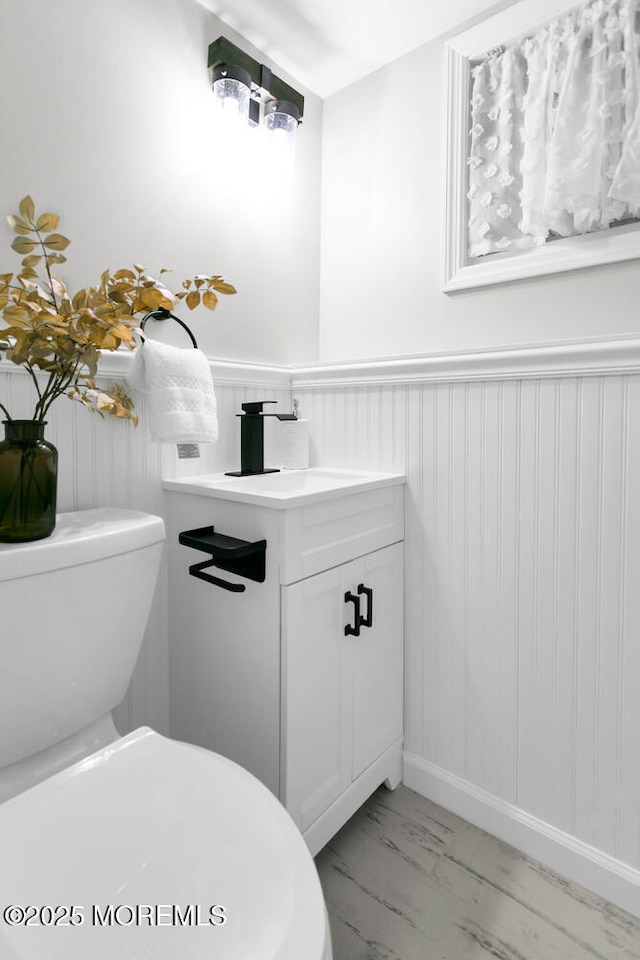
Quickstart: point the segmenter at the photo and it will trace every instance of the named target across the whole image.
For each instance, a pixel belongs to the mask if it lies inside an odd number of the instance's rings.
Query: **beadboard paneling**
[[[405,745],[415,785],[429,784],[434,798],[500,835],[501,825],[503,838],[524,847],[532,835],[537,843],[528,852],[549,862],[562,844],[576,856],[552,865],[640,914],[640,696],[640,496],[640,404],[639,341],[592,344],[355,365],[329,365],[269,372],[225,369],[217,388],[222,438],[197,461],[178,461],[172,448],[151,444],[141,427],[101,421],[63,399],[55,408],[50,431],[61,452],[60,509],[112,504],[163,513],[161,478],[230,468],[239,462],[239,430],[234,417],[244,399],[277,399],[289,405],[288,376],[302,416],[310,418],[312,464],[406,471],[406,674]],[[154,616],[121,721],[123,729],[146,722],[166,732],[166,611],[162,580]],[[14,411],[29,387],[24,377],[0,370],[0,393]],[[617,875],[625,890],[601,884],[602,871]]]
[[[640,698],[634,694],[640,684],[640,506],[640,375],[613,373],[604,375],[342,386],[293,384],[302,415],[311,419],[313,463],[407,471],[406,568],[406,751],[429,767],[542,823],[635,870],[640,869]]]
[[[222,381],[216,385],[220,434],[218,444],[200,444],[201,458],[179,460],[175,445],[151,443],[147,429],[144,398],[136,397],[136,409],[141,421],[136,429],[128,423],[108,418],[102,419],[77,403],[61,398],[52,407],[48,418],[47,437],[59,448],[58,512],[102,506],[129,508],[165,516],[164,496],[161,484],[163,478],[236,469],[239,465],[240,447],[240,427],[235,417],[244,401],[267,399],[280,401],[281,409],[290,410],[290,390],[280,387],[274,387],[262,369],[244,369],[238,363],[234,369],[225,367]],[[122,734],[145,723],[165,734],[169,733],[167,592],[165,560],[142,650],[127,697],[116,713],[116,721]],[[21,369],[3,361],[0,371],[0,398],[15,418],[32,416],[33,386]],[[265,423],[265,455],[275,448],[275,419]],[[108,588],[105,589],[105,603],[109,602]],[[242,383],[243,375],[251,386]]]

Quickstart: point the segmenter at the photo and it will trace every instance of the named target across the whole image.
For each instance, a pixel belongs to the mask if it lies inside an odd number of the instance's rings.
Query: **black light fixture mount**
[[[208,46],[208,66],[212,71],[212,83],[226,79],[238,81],[249,88],[249,122],[255,125],[264,120],[267,126],[274,128],[293,120],[296,125],[301,122],[304,108],[304,97],[287,83],[272,73],[269,67],[259,62],[222,36]]]

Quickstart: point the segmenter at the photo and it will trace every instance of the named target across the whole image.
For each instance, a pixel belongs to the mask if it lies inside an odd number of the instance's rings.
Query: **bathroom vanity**
[[[164,481],[168,502],[171,735],[226,755],[251,771],[284,802],[314,855],[384,780],[393,788],[400,781],[403,714],[403,475],[316,468],[245,477],[218,474]],[[207,567],[214,580],[245,589],[239,593],[189,573],[189,567],[201,566],[214,533],[195,549],[193,535],[212,527],[215,533],[247,542],[246,552],[266,540],[262,567],[251,567],[253,580],[214,566]]]

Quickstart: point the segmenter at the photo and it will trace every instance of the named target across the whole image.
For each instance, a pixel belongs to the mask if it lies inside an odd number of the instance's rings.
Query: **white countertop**
[[[163,488],[169,491],[186,493],[271,507],[277,509],[287,509],[373,489],[405,483],[405,474],[351,470],[339,468],[314,467],[302,470],[283,470],[278,472],[238,477],[232,477],[222,473],[201,475],[163,480]]]

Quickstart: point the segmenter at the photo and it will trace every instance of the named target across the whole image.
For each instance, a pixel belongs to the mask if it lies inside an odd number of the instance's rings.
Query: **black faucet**
[[[277,413],[271,414],[265,414],[262,407],[266,403],[274,403],[278,401],[256,401],[241,404],[244,414],[237,414],[241,419],[241,471],[228,472],[224,475],[235,476],[244,476],[276,472],[280,471],[275,468],[264,469],[264,417],[269,416],[274,416],[281,420],[297,420],[296,413],[284,414]]]

